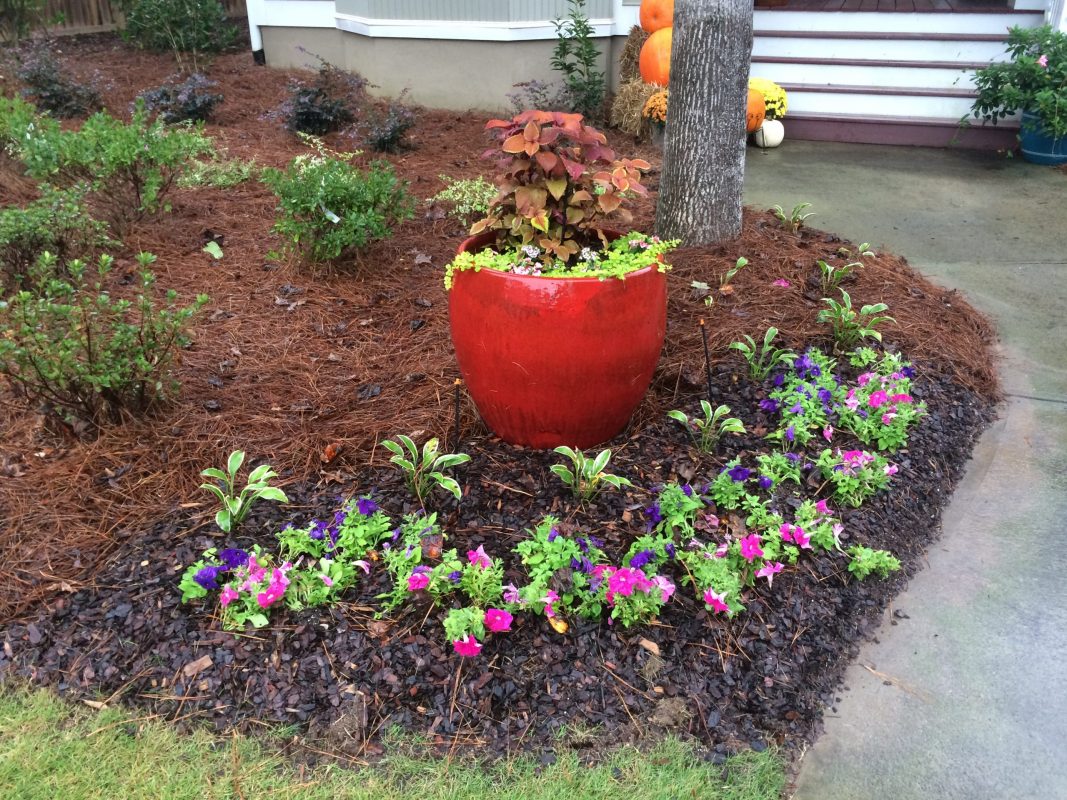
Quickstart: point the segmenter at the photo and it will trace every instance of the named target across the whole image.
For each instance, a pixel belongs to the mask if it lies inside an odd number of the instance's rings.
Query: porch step
[[[958,147],[993,150],[1014,148],[1017,140],[1018,121],[1006,120],[995,126],[960,126],[958,119],[893,115],[791,112],[784,119],[788,139],[940,147]]]
[[[788,92],[788,112],[784,121],[788,137],[947,146],[1007,147],[1015,133],[1006,127],[959,129],[959,120],[969,116],[975,93],[973,71],[1006,58],[1005,47],[1009,26],[1033,27],[1043,23],[1042,13],[1004,9],[968,13],[942,12],[840,12],[771,10],[756,12],[751,74],[778,82]]]

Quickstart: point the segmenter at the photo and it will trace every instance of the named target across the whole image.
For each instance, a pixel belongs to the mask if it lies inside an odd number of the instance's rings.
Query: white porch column
[[[1056,30],[1067,32],[1067,2],[1064,0],[1051,0],[1050,5],[1046,12],[1046,21]]]

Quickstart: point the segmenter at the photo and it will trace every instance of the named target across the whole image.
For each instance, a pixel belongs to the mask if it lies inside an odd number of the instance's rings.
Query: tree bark
[[[680,238],[684,245],[703,245],[737,237],[741,231],[742,195],[745,155],[747,87],[752,45],[753,0],[676,0],[670,74],[670,92],[662,174],[656,222],[657,233],[663,238]]]

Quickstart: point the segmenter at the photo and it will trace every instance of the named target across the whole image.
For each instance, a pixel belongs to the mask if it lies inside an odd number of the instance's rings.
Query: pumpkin
[[[746,132],[752,133],[758,130],[764,121],[766,111],[764,99],[762,93],[754,89],[749,89],[748,93],[746,123]]]
[[[783,141],[785,132],[783,123],[776,119],[765,119],[760,128],[755,132],[753,137],[756,145],[762,148],[773,148],[779,146]]]
[[[646,83],[667,86],[669,81],[672,35],[672,28],[660,28],[651,34],[642,47],[639,59],[639,66],[641,77]]]
[[[640,24],[642,29],[649,33],[653,33],[664,28],[670,28],[673,24],[674,0],[642,0],[640,7]]]

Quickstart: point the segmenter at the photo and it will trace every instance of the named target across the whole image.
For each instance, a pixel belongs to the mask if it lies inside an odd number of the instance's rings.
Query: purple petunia
[[[206,590],[213,590],[218,589],[217,578],[220,572],[224,571],[223,565],[209,565],[202,568],[195,573],[193,580]]]
[[[738,465],[731,468],[728,472],[728,474],[733,481],[738,483],[742,483],[748,480],[751,475],[751,470]]]
[[[772,488],[774,482],[771,478],[767,476],[761,475],[758,481],[760,488],[764,489],[768,489]]]
[[[769,413],[773,413],[777,411],[780,405],[776,399],[766,398],[760,401],[759,406],[761,409]]]
[[[547,537],[547,541],[550,543],[554,542],[559,536],[559,532],[557,528],[553,527],[550,531]]]
[[[363,497],[358,500],[356,505],[358,513],[364,516],[369,516],[376,512],[379,508],[378,504],[369,498]]]
[[[693,493],[693,490],[690,484],[686,483],[682,487],[683,494],[688,497],[692,497]]]
[[[249,557],[248,552],[235,548],[225,548],[219,554],[219,558],[226,566],[226,568],[232,570],[247,564]]]
[[[784,373],[779,373],[774,376],[773,382],[774,387],[781,387],[784,383],[785,378]]]
[[[669,542],[664,545],[664,550],[666,554],[669,559],[674,559],[676,556],[676,551],[675,546]]]
[[[915,370],[910,366],[905,366],[900,369],[902,375],[906,378],[910,379],[915,377]]]
[[[795,428],[792,424],[785,430],[785,437],[789,442],[793,442],[795,439]]]
[[[824,388],[820,388],[817,393],[820,400],[824,405],[829,405],[833,399],[833,395],[828,389]]]
[[[663,519],[659,503],[655,502],[645,511],[649,518],[649,528],[659,524]]]
[[[458,584],[462,577],[462,572],[458,570],[451,572],[448,576],[448,580],[454,584]]]
[[[785,454],[785,457],[792,462],[795,463],[799,462],[800,456],[795,453],[790,452]]]
[[[646,549],[639,552],[630,559],[630,566],[633,568],[638,569],[642,568],[654,558],[654,552]]]
[[[317,520],[313,520],[311,528],[309,532],[309,538],[318,541],[324,538],[327,528],[326,523]]]
[[[797,402],[796,404],[789,409],[789,412],[793,414],[799,414],[803,413],[803,408],[801,402]]]

